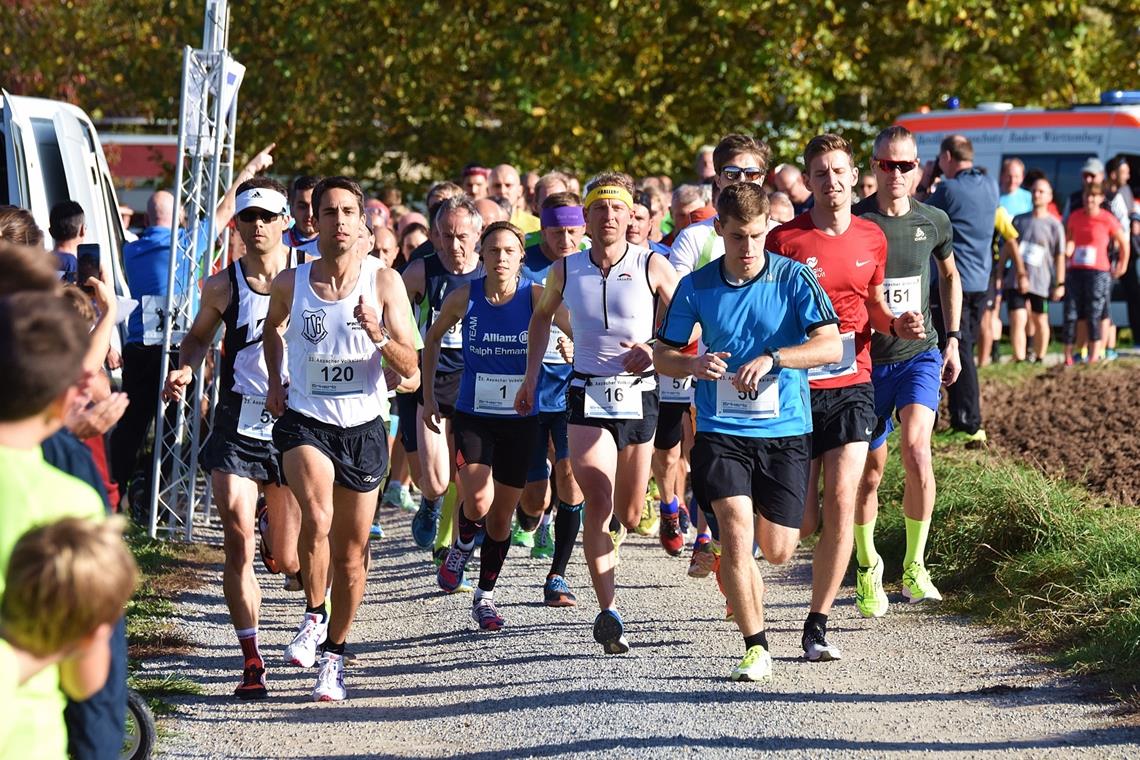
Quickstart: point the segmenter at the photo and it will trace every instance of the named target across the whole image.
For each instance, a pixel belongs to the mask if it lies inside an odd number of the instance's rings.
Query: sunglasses
[[[736,182],[742,180],[749,182],[753,182],[762,180],[765,174],[765,170],[758,167],[741,167],[733,165],[723,167],[721,172],[725,179],[731,182]]]
[[[880,159],[875,159],[871,162],[885,173],[890,174],[897,170],[902,174],[906,174],[914,170],[920,166],[919,161],[896,161]]]
[[[245,223],[252,223],[259,220],[263,223],[270,223],[280,215],[272,212],[260,209],[246,209],[236,215],[239,221]]]

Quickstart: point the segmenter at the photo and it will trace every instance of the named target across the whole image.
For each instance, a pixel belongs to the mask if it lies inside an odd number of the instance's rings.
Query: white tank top
[[[628,350],[620,345],[622,341],[647,342],[652,339],[655,315],[655,297],[649,281],[648,269],[650,257],[655,255],[647,248],[630,244],[624,256],[613,266],[605,277],[591,258],[592,249],[576,252],[563,259],[565,279],[562,295],[569,312],[574,339],[574,370],[577,374],[596,376],[616,376],[624,372],[620,359]]]
[[[319,298],[314,292],[310,282],[312,261],[296,268],[293,301],[285,340],[288,346],[288,364],[290,380],[287,405],[291,409],[324,423],[345,427],[353,427],[372,421],[381,416],[383,406],[387,401],[381,354],[352,314],[362,295],[366,303],[380,311],[376,289],[376,274],[383,266],[377,258],[366,256],[361,259],[358,281],[351,293],[341,300],[332,302]]]
[[[268,376],[262,344],[263,326],[267,316],[270,298],[268,294],[262,294],[250,289],[240,259],[231,264],[228,270],[231,287],[231,297],[223,316],[225,327],[224,347],[226,355],[223,359],[223,381],[229,379],[228,387],[237,394],[265,397],[268,390]],[[294,251],[290,249],[288,265],[292,267],[294,260]],[[287,371],[283,379],[287,382]]]

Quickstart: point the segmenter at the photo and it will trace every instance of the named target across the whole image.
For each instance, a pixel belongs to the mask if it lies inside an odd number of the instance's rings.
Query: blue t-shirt
[[[956,265],[962,279],[962,292],[983,292],[987,290],[993,259],[992,244],[999,193],[996,181],[975,167],[959,172],[955,177],[943,179],[926,203],[945,211],[951,220]]]
[[[537,386],[537,407],[541,413],[566,411],[566,396],[573,368],[571,364],[559,362],[543,362]],[[550,268],[555,263],[542,252],[540,245],[536,244],[525,249],[523,264],[520,274],[523,278],[540,285],[545,285]]]
[[[494,306],[487,300],[484,289],[486,281],[484,277],[471,281],[467,308],[462,324],[463,368],[456,405],[456,409],[470,415],[507,418],[519,416],[511,410],[517,388],[503,382],[492,382],[486,376],[522,378],[526,374],[527,334],[532,311],[531,281],[522,278],[514,295],[509,302]],[[476,387],[480,375],[484,375],[489,396],[481,402]]]
[[[132,297],[140,301],[140,306],[131,313],[127,325],[127,343],[142,343],[144,336],[142,300],[147,297],[165,298],[168,293],[172,228],[151,226],[145,229],[138,239],[126,244],[123,249],[123,260],[124,272]],[[195,267],[184,257],[183,263],[176,275],[175,282],[176,293],[189,293],[194,280]],[[198,238],[196,260],[200,258],[208,245],[204,228]],[[184,228],[179,228],[180,247],[184,250],[189,247],[190,237]]]
[[[709,352],[730,352],[726,362],[730,373],[769,350],[806,343],[808,333],[821,326],[839,323],[831,301],[809,268],[789,258],[768,252],[765,266],[755,278],[741,285],[730,285],[725,278],[723,257],[681,278],[657,337],[664,343],[679,348],[689,343],[695,324],[701,325],[702,339]],[[769,438],[801,435],[813,431],[807,370],[780,369],[777,382],[779,401],[777,416],[760,419],[717,415],[717,381],[696,380],[697,431],[756,438]]]
[[[76,255],[68,252],[56,251],[54,252],[57,262],[57,270],[60,274],[60,279],[69,282],[75,282],[77,271],[77,259]],[[68,277],[69,273],[73,276]]]
[[[1007,210],[1012,218],[1022,214],[1029,213],[1033,210],[1032,195],[1030,191],[1022,187],[1019,187],[1010,193],[999,196],[999,205]]]

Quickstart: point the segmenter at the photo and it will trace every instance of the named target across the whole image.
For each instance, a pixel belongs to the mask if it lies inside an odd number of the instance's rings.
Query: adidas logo
[[[915,231],[914,241],[917,242],[926,240],[927,236],[922,228],[917,228]]]
[[[260,192],[255,189],[251,191],[250,196],[252,198],[260,198],[262,197],[260,193]]]

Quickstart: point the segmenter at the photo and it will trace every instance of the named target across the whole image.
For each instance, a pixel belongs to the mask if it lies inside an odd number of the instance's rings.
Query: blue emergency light
[[[1140,90],[1114,90],[1101,92],[1100,99],[1100,105],[1140,105]]]

